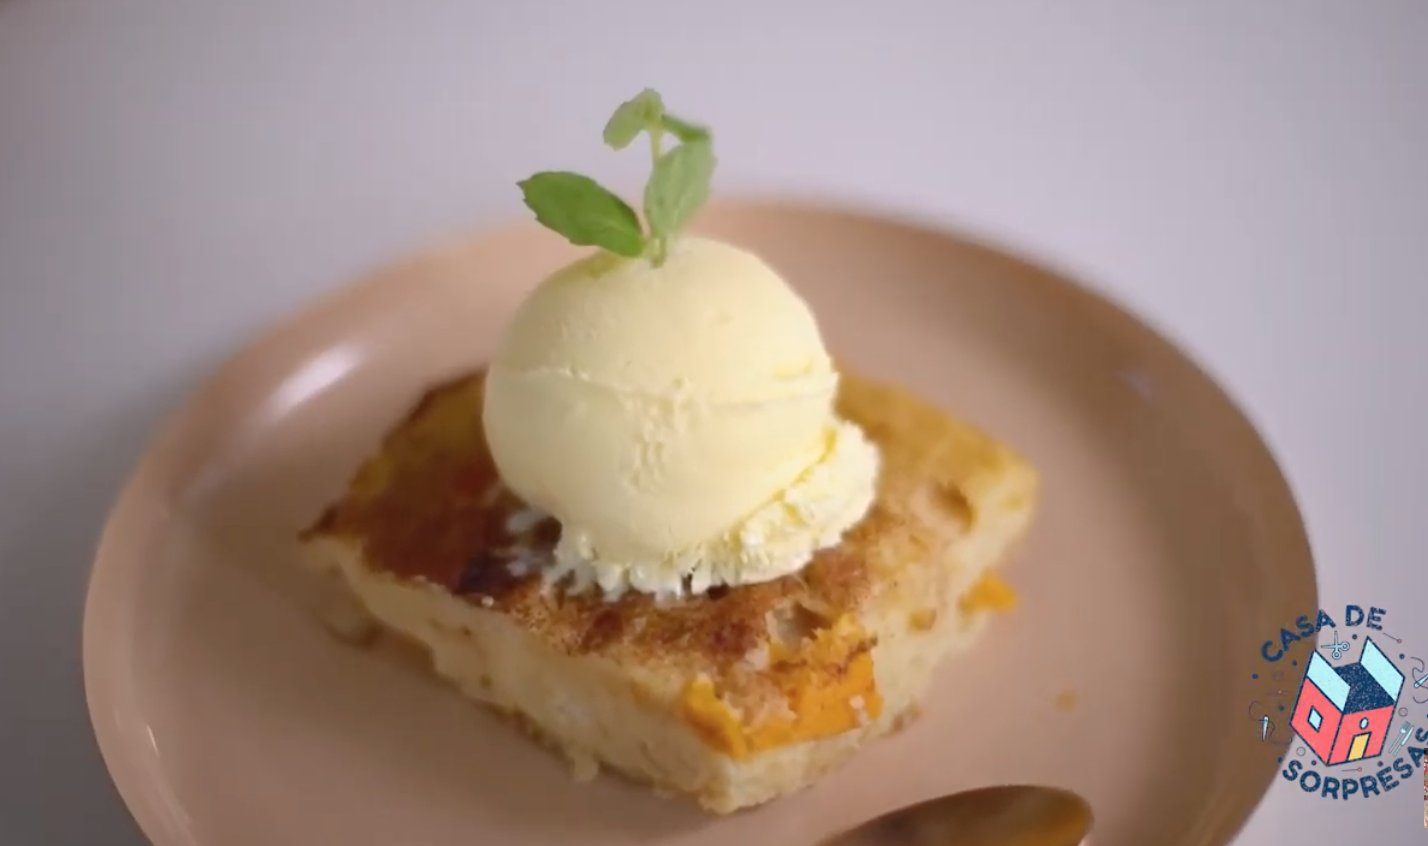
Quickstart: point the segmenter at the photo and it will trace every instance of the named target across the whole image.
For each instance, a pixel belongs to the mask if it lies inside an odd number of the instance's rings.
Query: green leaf
[[[658,93],[652,89],[646,88],[633,98],[621,104],[606,124],[603,135],[606,144],[616,150],[625,149],[642,131],[659,129],[665,112],[662,99]]]
[[[644,201],[645,216],[653,237],[662,242],[685,227],[708,200],[712,176],[716,162],[710,141],[706,139],[698,139],[679,146],[661,156],[654,166],[652,175],[646,186]]]
[[[534,213],[539,223],[563,236],[573,244],[583,246],[594,246],[625,257],[636,258],[644,253],[645,240],[637,214],[627,203],[589,177],[569,172],[541,172],[519,183],[526,204]]]
[[[666,113],[661,116],[660,121],[663,128],[682,142],[687,143],[704,140],[711,140],[710,130],[706,127],[694,124]]]

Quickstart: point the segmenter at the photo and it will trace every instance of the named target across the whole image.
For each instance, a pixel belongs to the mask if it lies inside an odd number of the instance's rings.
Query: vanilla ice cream
[[[498,348],[488,373],[483,422],[494,460],[504,482],[526,501],[556,517],[563,526],[551,579],[574,576],[577,588],[593,582],[614,595],[626,589],[665,595],[770,580],[796,571],[863,517],[873,501],[878,465],[878,451],[856,426],[836,417],[833,407],[838,378],[808,306],[773,270],[749,252],[715,241],[685,237],[674,244],[663,266],[600,252],[564,268],[543,282],[518,310]]]

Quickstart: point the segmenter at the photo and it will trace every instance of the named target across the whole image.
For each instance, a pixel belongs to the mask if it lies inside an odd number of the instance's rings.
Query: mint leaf
[[[681,145],[661,156],[655,164],[644,194],[645,216],[651,232],[662,248],[663,242],[686,226],[708,199],[713,172],[716,162],[709,140],[696,140]]]
[[[606,124],[603,135],[606,144],[617,151],[625,148],[643,131],[653,131],[659,129],[664,115],[664,108],[661,96],[652,89],[646,88],[633,98],[621,104]]]
[[[637,214],[627,203],[589,177],[569,172],[541,172],[519,183],[526,204],[534,213],[539,223],[563,236],[574,245],[594,246],[625,257],[635,258],[643,254],[646,244]]]
[[[710,132],[708,128],[691,123],[666,113],[659,118],[662,128],[684,143],[710,139]]]

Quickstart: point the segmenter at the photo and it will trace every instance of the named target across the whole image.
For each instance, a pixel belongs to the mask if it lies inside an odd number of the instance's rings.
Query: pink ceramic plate
[[[802,845],[894,807],[947,792],[1008,782],[1069,786],[1093,803],[1096,846],[1225,844],[1271,784],[1276,758],[1244,716],[1259,642],[1317,602],[1310,555],[1292,496],[1260,438],[1226,397],[1178,351],[1126,313],[1048,271],[949,235],[852,214],[795,206],[729,204],[706,213],[701,228],[764,254],[815,306],[832,349],[867,375],[899,381],[964,414],[1021,449],[1044,473],[1044,506],[1024,552],[1005,571],[1024,599],[1018,611],[996,621],[975,653],[943,669],[922,720],[809,791],[746,814],[718,819],[611,778],[576,785],[559,762],[406,663],[334,641],[313,617],[294,566],[294,535],[342,485],[355,463],[427,386],[483,364],[497,332],[526,290],[573,252],[533,224],[433,250],[328,298],[239,354],[163,428],[120,497],[105,531],[89,591],[84,640],[85,680],[98,741],[117,786],[145,832],[159,846],[573,844]]]

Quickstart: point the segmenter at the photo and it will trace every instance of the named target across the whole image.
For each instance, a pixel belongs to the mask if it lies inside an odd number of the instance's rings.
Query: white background
[[[1428,567],[1420,524],[1428,500],[1428,0],[901,0],[664,0],[244,0],[0,0],[0,842],[8,846],[133,846],[141,841],[102,773],[84,710],[78,653],[79,611],[90,554],[106,506],[156,418],[261,327],[328,287],[441,233],[522,213],[514,181],[542,168],[571,167],[628,186],[644,162],[603,151],[598,132],[611,107],[647,84],[719,132],[721,189],[837,196],[928,214],[1031,252],[1115,294],[1190,349],[1242,402],[1282,458],[1310,525],[1327,608],[1354,602],[1390,607],[1391,632],[1428,651]],[[1373,802],[1316,801],[1279,782],[1243,837],[1244,843],[1421,843],[1415,782]]]

